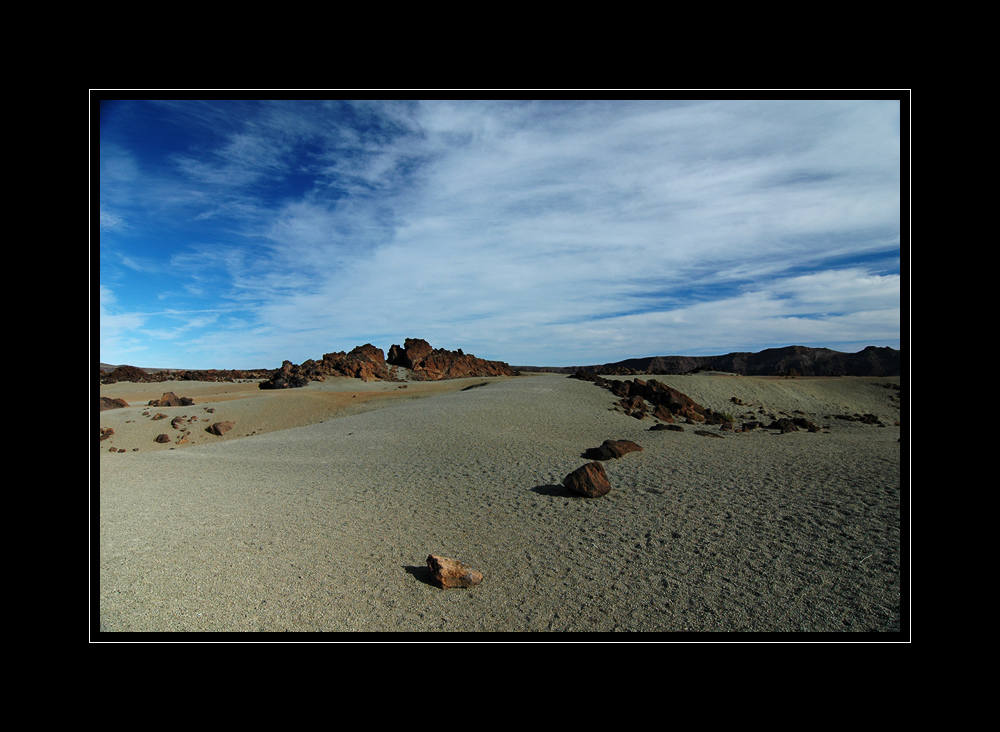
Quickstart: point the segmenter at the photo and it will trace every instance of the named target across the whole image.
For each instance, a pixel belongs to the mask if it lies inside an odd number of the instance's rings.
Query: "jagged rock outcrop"
[[[418,380],[436,380],[471,377],[504,376],[515,376],[521,373],[505,362],[485,360],[459,350],[433,349],[426,340],[406,338],[402,347],[394,343],[389,349],[388,364],[411,370],[411,378]]]
[[[673,422],[676,416],[685,421],[712,424],[721,424],[725,421],[722,415],[695,402],[684,394],[654,379],[645,380],[635,379],[628,381],[606,379],[590,372],[581,370],[569,377],[592,382],[611,391],[622,399],[617,403],[625,413],[640,419],[652,412],[653,416],[665,422]],[[648,408],[646,402],[653,407]]]
[[[271,378],[258,384],[260,389],[272,389],[295,388],[306,386],[310,381],[324,381],[328,378],[343,377],[359,378],[366,382],[375,380],[394,381],[398,380],[388,367],[382,350],[371,344],[356,347],[349,352],[343,351],[325,354],[320,361],[310,359],[298,365],[286,360]]]

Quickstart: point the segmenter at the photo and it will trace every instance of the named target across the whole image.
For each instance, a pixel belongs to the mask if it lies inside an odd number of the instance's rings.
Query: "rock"
[[[188,406],[194,404],[193,399],[186,397],[178,397],[172,392],[168,392],[163,394],[161,398],[157,400],[152,400],[148,402],[148,406],[164,407],[183,406]]]
[[[637,451],[641,451],[644,449],[635,442],[627,440],[609,440],[604,441],[601,446],[587,449],[582,456],[591,460],[604,460],[622,458],[626,453]]]
[[[799,417],[792,418],[784,417],[773,421],[765,428],[769,429],[778,430],[783,434],[797,431],[801,428],[813,432],[819,432],[819,427],[805,418]]]
[[[404,347],[394,344],[390,347],[387,362],[391,365],[410,369],[413,380],[436,380],[473,377],[500,376],[515,376],[521,373],[502,361],[489,361],[465,353],[460,349],[454,351],[432,348],[426,340],[406,338],[404,342]]]
[[[106,397],[99,397],[99,411],[104,411],[110,409],[125,408],[129,406],[127,402],[122,399]]]
[[[182,429],[184,422],[184,416],[176,416],[171,421],[171,426],[175,429]]]
[[[565,477],[563,481],[563,486],[575,493],[588,497],[600,497],[609,492],[611,488],[606,472],[601,462],[590,462],[575,470]]]
[[[158,420],[166,419],[167,415],[162,413],[158,413],[151,418],[153,421]]]
[[[162,433],[155,438],[155,442],[160,443],[168,443],[171,441],[171,437],[168,434]]]
[[[469,567],[460,561],[431,554],[427,558],[427,563],[432,575],[432,580],[443,589],[472,587],[482,581],[483,575],[478,571]]]
[[[206,428],[206,432],[220,436],[223,435],[234,427],[234,421],[226,421],[224,422],[217,422]]]
[[[678,431],[682,432],[684,430],[682,426],[674,424],[656,424],[649,428],[649,431],[659,431],[663,430]]]
[[[110,427],[108,428],[100,427],[100,434],[99,441],[102,441],[108,438],[114,434],[114,430]]]

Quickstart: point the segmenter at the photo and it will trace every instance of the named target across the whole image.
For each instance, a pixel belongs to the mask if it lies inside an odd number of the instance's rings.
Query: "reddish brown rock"
[[[460,561],[431,554],[427,558],[427,563],[432,575],[432,580],[443,589],[472,587],[482,581],[483,575],[478,571],[469,567]]]
[[[155,415],[150,419],[155,420],[159,420],[166,419],[167,415],[166,415],[162,413],[158,413]]]
[[[226,421],[224,422],[217,422],[206,428],[206,432],[220,436],[223,435],[234,427],[234,421]]]
[[[99,397],[99,411],[104,411],[110,409],[125,408],[129,406],[125,400],[117,398],[103,397]]]
[[[168,443],[171,441],[171,437],[168,434],[162,433],[156,437],[154,441],[158,443]]]
[[[99,441],[102,441],[108,438],[114,434],[114,430],[111,428],[106,428],[100,427],[100,434]]]
[[[395,344],[389,349],[388,364],[410,369],[414,380],[436,380],[475,377],[498,376],[514,376],[520,373],[504,362],[485,360],[470,354],[466,354],[460,349],[453,351],[445,349],[433,349],[426,340],[406,338],[403,348]]]
[[[188,406],[194,404],[193,399],[186,397],[178,397],[172,392],[165,392],[159,400],[149,400],[148,406],[164,407],[183,406]]]
[[[609,492],[611,488],[608,478],[602,463],[598,462],[590,462],[577,469],[565,477],[563,481],[563,486],[575,493],[588,497],[600,497]]]
[[[630,452],[641,451],[644,449],[635,442],[628,440],[609,440],[604,441],[601,446],[587,449],[584,453],[584,457],[591,460],[604,460],[620,458]]]

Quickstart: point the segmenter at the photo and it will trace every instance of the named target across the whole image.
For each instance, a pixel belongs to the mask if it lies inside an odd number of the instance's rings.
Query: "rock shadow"
[[[403,567],[404,571],[411,575],[416,579],[428,585],[437,586],[433,581],[433,573],[429,567],[425,564],[423,565],[404,565]]]
[[[571,497],[577,495],[561,484],[547,484],[533,487],[530,490],[539,494],[544,495],[558,497]]]

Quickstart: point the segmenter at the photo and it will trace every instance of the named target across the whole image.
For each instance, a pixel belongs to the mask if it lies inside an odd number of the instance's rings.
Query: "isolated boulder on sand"
[[[206,432],[216,435],[221,436],[223,435],[234,427],[234,421],[226,421],[224,422],[217,422],[206,428]]]
[[[563,481],[563,486],[575,493],[588,497],[600,497],[609,492],[611,487],[605,470],[601,462],[590,462],[577,469],[565,477]]]
[[[164,407],[187,406],[194,404],[193,398],[185,397],[177,397],[175,393],[171,392],[163,393],[161,398],[157,400],[149,400],[148,406]]]
[[[125,408],[130,405],[124,400],[119,398],[101,397],[99,399],[99,411],[104,411],[110,409]]]
[[[471,587],[482,581],[483,575],[478,571],[469,567],[460,561],[431,554],[427,558],[427,563],[432,575],[432,580],[442,589]]]

